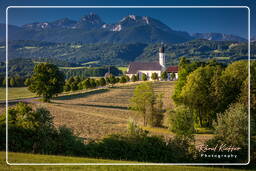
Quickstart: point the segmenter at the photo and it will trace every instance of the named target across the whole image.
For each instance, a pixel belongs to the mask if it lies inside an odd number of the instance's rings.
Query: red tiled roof
[[[172,72],[177,73],[178,71],[178,66],[170,66],[165,70],[169,73]]]

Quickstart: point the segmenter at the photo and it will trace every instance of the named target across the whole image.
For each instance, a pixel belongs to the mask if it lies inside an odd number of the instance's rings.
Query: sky
[[[159,20],[166,24],[171,28],[175,30],[184,31],[191,33],[201,33],[214,32],[232,34],[247,38],[248,34],[248,8],[213,8],[215,9],[209,8],[205,9],[199,8],[170,8],[166,9],[156,8],[152,9],[134,8],[112,9],[100,8],[81,8],[77,9],[67,8],[62,9],[50,8],[12,8],[8,10],[8,18],[9,24],[17,25],[21,25],[34,22],[51,21],[62,18],[67,17],[74,20],[79,20],[79,18],[92,12],[98,14],[105,23],[114,23],[126,16],[130,14],[141,16],[149,16]],[[48,6],[54,6],[58,5],[65,6],[69,5],[76,6],[121,6],[151,6],[155,5],[160,6],[207,6],[247,6],[250,8],[251,18],[251,35],[256,36],[256,1],[250,0],[157,0],[142,0],[138,1],[132,0],[127,1],[125,0],[95,0],[91,1],[87,0],[39,0],[35,1],[29,0],[11,0],[7,1],[3,0],[0,3],[0,23],[5,23],[5,10],[7,6],[37,6],[41,5]]]

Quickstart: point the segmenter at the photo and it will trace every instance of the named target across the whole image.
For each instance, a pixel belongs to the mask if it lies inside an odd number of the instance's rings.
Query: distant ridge
[[[77,21],[71,20],[67,18],[58,19],[58,20],[50,22],[35,22],[26,24],[20,27],[16,26],[9,26],[9,40],[33,40],[37,41],[60,42],[64,42],[101,43],[155,43],[159,42],[172,43],[177,43],[186,42],[195,39],[202,39],[222,41],[229,41],[244,42],[247,40],[238,36],[219,33],[196,33],[192,35],[182,31],[175,31],[165,24],[158,20],[147,16],[143,16],[129,15],[124,17],[115,23],[111,24],[105,23],[97,14],[91,13],[90,14],[83,16]],[[5,40],[5,25],[0,23],[0,40]]]

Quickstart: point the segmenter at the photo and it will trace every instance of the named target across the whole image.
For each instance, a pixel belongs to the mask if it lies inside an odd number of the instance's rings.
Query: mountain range
[[[196,33],[191,35],[187,32],[174,30],[165,24],[158,20],[147,16],[128,15],[117,22],[112,24],[105,23],[97,14],[91,13],[82,17],[77,21],[65,18],[50,22],[41,22],[31,23],[20,26],[9,25],[9,40],[30,40],[39,41],[56,42],[60,43],[62,42],[69,43],[67,42],[96,43],[155,43],[159,42],[172,43],[178,43],[185,42],[196,39],[205,39],[210,40],[225,41],[246,42],[247,40],[241,37],[233,35],[218,33]],[[5,25],[0,23],[0,40],[5,40]]]

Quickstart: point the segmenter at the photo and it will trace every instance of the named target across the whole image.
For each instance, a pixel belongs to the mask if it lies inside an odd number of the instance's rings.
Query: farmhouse
[[[164,47],[162,43],[161,46],[159,49],[159,61],[157,62],[134,62],[130,63],[127,70],[127,74],[131,79],[132,75],[134,75],[138,74],[140,80],[142,79],[142,75],[145,74],[147,75],[148,80],[151,80],[151,76],[153,73],[157,73],[158,77],[160,77],[162,72],[166,71],[168,74],[168,79],[169,81],[171,77],[171,73],[174,73],[175,75],[174,79],[177,79],[178,77],[178,67],[176,66],[171,66],[167,68],[166,67],[165,60],[165,56]]]

